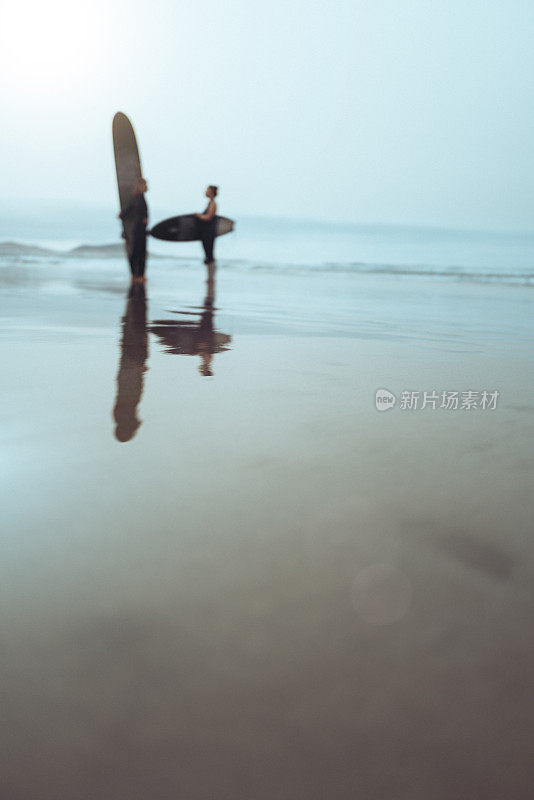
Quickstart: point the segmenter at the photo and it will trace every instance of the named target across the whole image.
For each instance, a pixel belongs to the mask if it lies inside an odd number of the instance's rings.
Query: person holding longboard
[[[144,282],[146,255],[146,240],[148,217],[148,210],[144,196],[148,187],[142,173],[139,152],[134,130],[128,117],[121,112],[117,112],[113,119],[112,132],[120,207],[119,217],[122,221],[122,235],[125,241],[125,247],[130,267],[132,282],[139,283]]]
[[[144,277],[146,258],[146,230],[148,222],[148,209],[144,194],[148,189],[146,180],[140,176],[135,185],[132,200],[126,208],[121,211],[119,217],[125,224],[125,231],[128,230],[128,254],[133,282],[144,282]]]

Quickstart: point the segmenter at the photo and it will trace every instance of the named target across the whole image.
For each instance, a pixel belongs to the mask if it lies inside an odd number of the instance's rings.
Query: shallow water
[[[137,797],[250,800],[355,797],[412,800],[468,796],[530,798],[534,650],[530,638],[534,552],[531,539],[534,420],[532,350],[534,290],[527,287],[380,275],[279,273],[220,265],[214,301],[208,304],[199,261],[152,259],[146,291],[129,292],[122,258],[6,257],[1,262],[3,383],[1,424],[3,492],[0,626],[3,657],[3,775],[6,796],[27,800],[130,800]],[[376,390],[499,390],[496,410],[395,409],[380,414],[373,405]]]

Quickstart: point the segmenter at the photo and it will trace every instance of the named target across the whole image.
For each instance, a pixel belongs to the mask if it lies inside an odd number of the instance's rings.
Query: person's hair
[[[208,189],[212,191],[213,195],[213,197],[216,197],[218,193],[218,186],[213,185],[209,185],[208,188]]]

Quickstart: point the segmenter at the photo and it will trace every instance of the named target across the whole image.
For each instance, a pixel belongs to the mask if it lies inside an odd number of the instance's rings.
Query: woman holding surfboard
[[[217,205],[215,198],[218,192],[218,186],[211,185],[207,187],[205,194],[209,201],[203,213],[198,213],[195,215],[200,223],[200,236],[203,246],[205,254],[205,262],[207,265],[214,262],[213,250],[216,233],[216,223]]]

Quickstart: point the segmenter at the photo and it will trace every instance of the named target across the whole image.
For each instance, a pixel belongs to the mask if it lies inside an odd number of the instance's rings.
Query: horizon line
[[[517,227],[485,227],[478,225],[467,225],[431,222],[407,222],[376,220],[370,221],[342,219],[335,219],[326,217],[279,215],[267,212],[247,213],[231,212],[224,213],[235,217],[238,223],[239,219],[248,220],[267,221],[346,228],[405,229],[465,233],[488,234],[506,236],[520,235],[529,236],[534,236],[534,227],[530,229]],[[49,204],[58,207],[62,205],[76,208],[80,211],[84,208],[91,211],[114,214],[115,203],[94,202],[87,200],[60,198],[24,197],[6,198],[5,196],[0,199],[0,208],[7,210],[11,205],[33,204],[37,207]],[[168,212],[167,217],[174,216],[173,212]],[[161,213],[158,206],[151,206],[159,210],[157,216]]]

